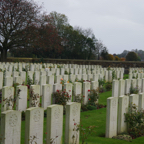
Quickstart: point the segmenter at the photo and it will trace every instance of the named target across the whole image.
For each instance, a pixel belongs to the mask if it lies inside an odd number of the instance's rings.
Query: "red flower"
[[[89,102],[91,100],[89,97]]]
[[[76,125],[76,123],[73,124]]]
[[[90,90],[87,91],[90,92]]]
[[[56,91],[59,92],[59,90]]]

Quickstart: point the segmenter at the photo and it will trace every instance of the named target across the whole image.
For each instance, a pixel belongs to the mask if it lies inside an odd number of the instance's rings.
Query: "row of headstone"
[[[129,73],[129,79],[136,79],[136,78],[140,79],[144,78],[144,73]]]
[[[119,80],[113,80],[112,85],[112,97],[118,97],[122,95],[130,94],[130,88],[132,87],[139,90],[139,93],[144,92],[144,79],[127,79],[125,80],[121,79]]]
[[[58,90],[62,90],[62,84],[58,84],[58,83],[53,85],[51,84],[35,85],[31,85],[30,89],[29,104],[30,107],[38,107],[40,103],[40,97],[42,94],[42,106],[45,110],[47,107],[47,106],[51,105],[52,97],[53,92],[55,92]],[[99,86],[99,85],[98,81],[92,81],[91,83],[89,82],[84,82],[83,85],[83,90],[82,87],[82,83],[78,82],[74,82],[74,88],[72,83],[64,83],[64,88],[71,98],[69,101],[70,102],[73,100],[71,99],[75,100],[75,96],[79,96],[84,95],[84,103],[85,105],[88,101],[88,98],[89,90],[96,90]],[[1,108],[1,112],[8,110],[12,110],[13,108],[14,91],[14,87],[8,86],[6,86],[2,88],[2,99]],[[16,110],[21,111],[25,111],[27,108],[27,96],[28,92],[27,87],[28,86],[20,85],[16,87]],[[53,97],[53,104],[55,104],[55,101]],[[41,88],[39,87],[42,87],[42,91],[40,91]],[[74,91],[72,90],[74,89]]]
[[[44,120],[44,110],[43,108],[35,107],[31,107],[26,110],[25,121],[25,144],[43,144],[43,130],[44,124],[43,126]],[[1,113],[1,143],[6,144],[21,144],[21,113],[20,111],[12,110],[8,110]],[[46,130],[46,143],[49,144],[55,143],[57,144],[61,144],[63,143],[62,139],[63,133],[63,106],[61,105],[51,105],[47,107]],[[75,144],[79,144],[79,131],[76,130],[78,126],[80,123],[80,114],[81,104],[79,103],[71,102],[66,105],[66,110],[65,131],[65,144],[69,144],[74,142]]]
[[[144,72],[144,68],[142,67],[140,68],[129,68],[129,73],[143,73]]]
[[[141,94],[132,94],[129,96],[122,95],[118,97],[109,97],[107,100],[107,106],[106,123],[106,135],[104,135],[108,138],[112,138],[113,136],[117,136],[117,134],[126,133],[127,131],[127,123],[125,121],[125,116],[124,114],[129,112],[129,107],[130,105],[130,109],[134,103],[137,107],[138,111],[144,109],[144,93],[139,93]]]

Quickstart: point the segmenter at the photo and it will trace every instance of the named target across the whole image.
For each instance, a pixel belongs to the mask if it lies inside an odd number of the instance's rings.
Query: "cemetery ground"
[[[88,139],[87,139],[85,144],[87,143],[88,144],[125,144],[132,143],[122,140],[118,140],[109,138],[105,138],[106,122],[106,108],[100,108],[102,109],[91,110],[83,112],[81,112],[81,125],[85,128],[89,126],[95,125],[95,133],[91,134],[93,135],[88,136]],[[100,96],[99,100],[99,104],[106,105],[107,103],[107,98],[111,96],[112,92],[113,91],[106,91],[108,92],[101,93]],[[25,134],[25,121],[22,121],[21,132],[21,144],[24,144]],[[143,144],[144,142],[144,137],[138,137],[140,138],[133,139],[132,142],[134,144]],[[45,144],[46,132],[46,116],[44,119],[44,134],[43,143]],[[64,144],[65,120],[65,116],[64,114],[63,125],[63,142]],[[81,139],[80,142],[81,144]]]

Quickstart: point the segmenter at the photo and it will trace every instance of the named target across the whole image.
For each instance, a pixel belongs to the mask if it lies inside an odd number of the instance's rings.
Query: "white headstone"
[[[113,80],[112,83],[112,97],[118,97],[119,95],[119,80]]]
[[[123,96],[125,95],[119,97],[119,101],[118,116],[118,134],[120,134],[124,132],[127,132],[127,123],[125,121],[125,115],[123,114],[128,113],[129,99],[129,97],[127,96]]]
[[[27,86],[17,86],[16,89],[16,95],[18,96],[16,100],[16,110],[20,111],[23,112],[21,111],[26,111],[27,107]]]
[[[111,97],[107,98],[107,107],[106,122],[106,137],[108,138],[112,138],[112,137],[117,135],[117,111],[118,107],[117,109],[118,105],[118,97]]]
[[[1,108],[1,112],[8,110],[12,110],[13,106],[14,102],[13,104],[14,94],[14,87],[10,87],[6,86],[2,88],[2,99]]]
[[[63,142],[62,143],[63,129],[63,106],[61,105],[50,105],[52,106],[48,106],[47,109],[47,117],[46,124],[47,122],[46,131],[47,132],[46,139],[46,143],[49,144],[55,143],[58,144],[62,144]]]
[[[83,85],[83,95],[85,96],[84,99],[84,104],[87,104],[88,102],[88,95],[90,91],[90,82],[84,82]]]
[[[46,84],[42,85],[42,107],[45,109],[43,110],[47,109],[48,106],[51,105],[51,101],[52,91],[52,85],[50,84]]]
[[[1,113],[1,133],[2,139],[1,144],[20,144],[21,142],[21,112],[19,111],[12,110],[8,110],[6,111]]]
[[[29,103],[30,107],[39,107],[40,101],[40,85],[31,85],[30,90],[30,96]],[[32,94],[32,92],[33,92],[33,93]]]
[[[43,144],[43,124],[44,112],[43,108],[33,107],[26,110],[25,130],[25,144]]]
[[[75,130],[77,129],[77,125],[81,124],[80,123],[80,114],[81,104],[79,103],[71,102],[67,104],[66,107],[66,115],[65,130],[65,144],[69,144],[73,143],[75,144],[79,144],[79,131]]]

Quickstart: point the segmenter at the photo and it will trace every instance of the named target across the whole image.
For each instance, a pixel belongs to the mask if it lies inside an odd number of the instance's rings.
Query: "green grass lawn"
[[[124,79],[128,79],[129,78],[129,74],[124,74],[123,80]]]

